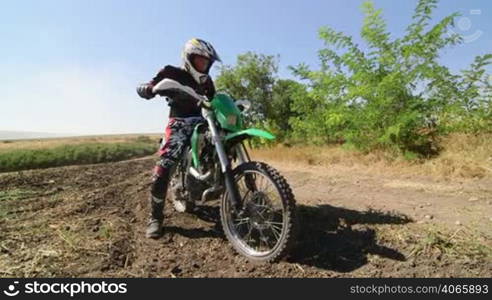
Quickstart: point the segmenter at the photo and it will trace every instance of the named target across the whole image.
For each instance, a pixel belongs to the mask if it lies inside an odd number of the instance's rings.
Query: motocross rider
[[[162,234],[162,229],[164,204],[170,179],[175,166],[181,157],[184,149],[188,144],[195,125],[202,120],[201,111],[195,99],[185,94],[174,94],[170,92],[165,95],[170,99],[169,103],[170,109],[169,120],[165,132],[164,138],[158,153],[160,157],[153,170],[151,187],[149,199],[150,205],[150,217],[147,225],[146,238],[159,238]],[[214,48],[210,43],[200,39],[195,38],[186,42],[182,54],[182,67],[168,65],[161,69],[151,81],[137,86],[137,92],[139,96],[147,100],[152,99],[155,95],[151,89],[163,79],[168,78],[176,81],[183,85],[193,88],[198,94],[207,96],[210,100],[215,94],[214,83],[208,74],[212,64],[220,59]]]

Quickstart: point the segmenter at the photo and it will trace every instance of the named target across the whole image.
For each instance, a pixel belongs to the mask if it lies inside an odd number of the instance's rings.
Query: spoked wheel
[[[235,213],[231,206],[227,191],[224,195],[221,205],[221,219],[225,235],[239,253],[252,261],[261,262],[273,262],[283,258],[294,244],[297,226],[295,200],[291,190],[285,179],[273,168],[264,163],[256,162],[247,162],[237,167],[234,171],[235,178],[242,200],[240,212]]]

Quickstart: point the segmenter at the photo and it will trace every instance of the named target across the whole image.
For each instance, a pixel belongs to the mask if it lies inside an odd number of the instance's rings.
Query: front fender
[[[244,136],[244,138],[251,137],[255,137],[253,136],[264,138],[271,140],[275,139],[274,135],[266,131],[254,128],[250,128],[248,129],[247,129],[231,133],[225,136],[225,141],[228,141],[235,138],[242,136]]]

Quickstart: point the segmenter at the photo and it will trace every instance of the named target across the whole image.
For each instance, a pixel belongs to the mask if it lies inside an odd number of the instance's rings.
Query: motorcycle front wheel
[[[297,226],[295,198],[289,185],[283,176],[276,170],[267,164],[259,162],[247,162],[236,167],[233,172],[241,198],[240,210],[235,212],[231,205],[228,193],[224,193],[220,207],[221,220],[225,235],[237,252],[254,262],[275,262],[285,257],[294,245],[296,237]]]

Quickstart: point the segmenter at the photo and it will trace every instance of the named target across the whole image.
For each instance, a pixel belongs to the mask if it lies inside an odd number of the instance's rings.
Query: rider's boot
[[[163,211],[164,207],[164,200],[156,197],[150,194],[149,200],[151,208],[151,211],[147,226],[146,233],[146,238],[158,238],[163,234],[162,225],[164,217]]]

